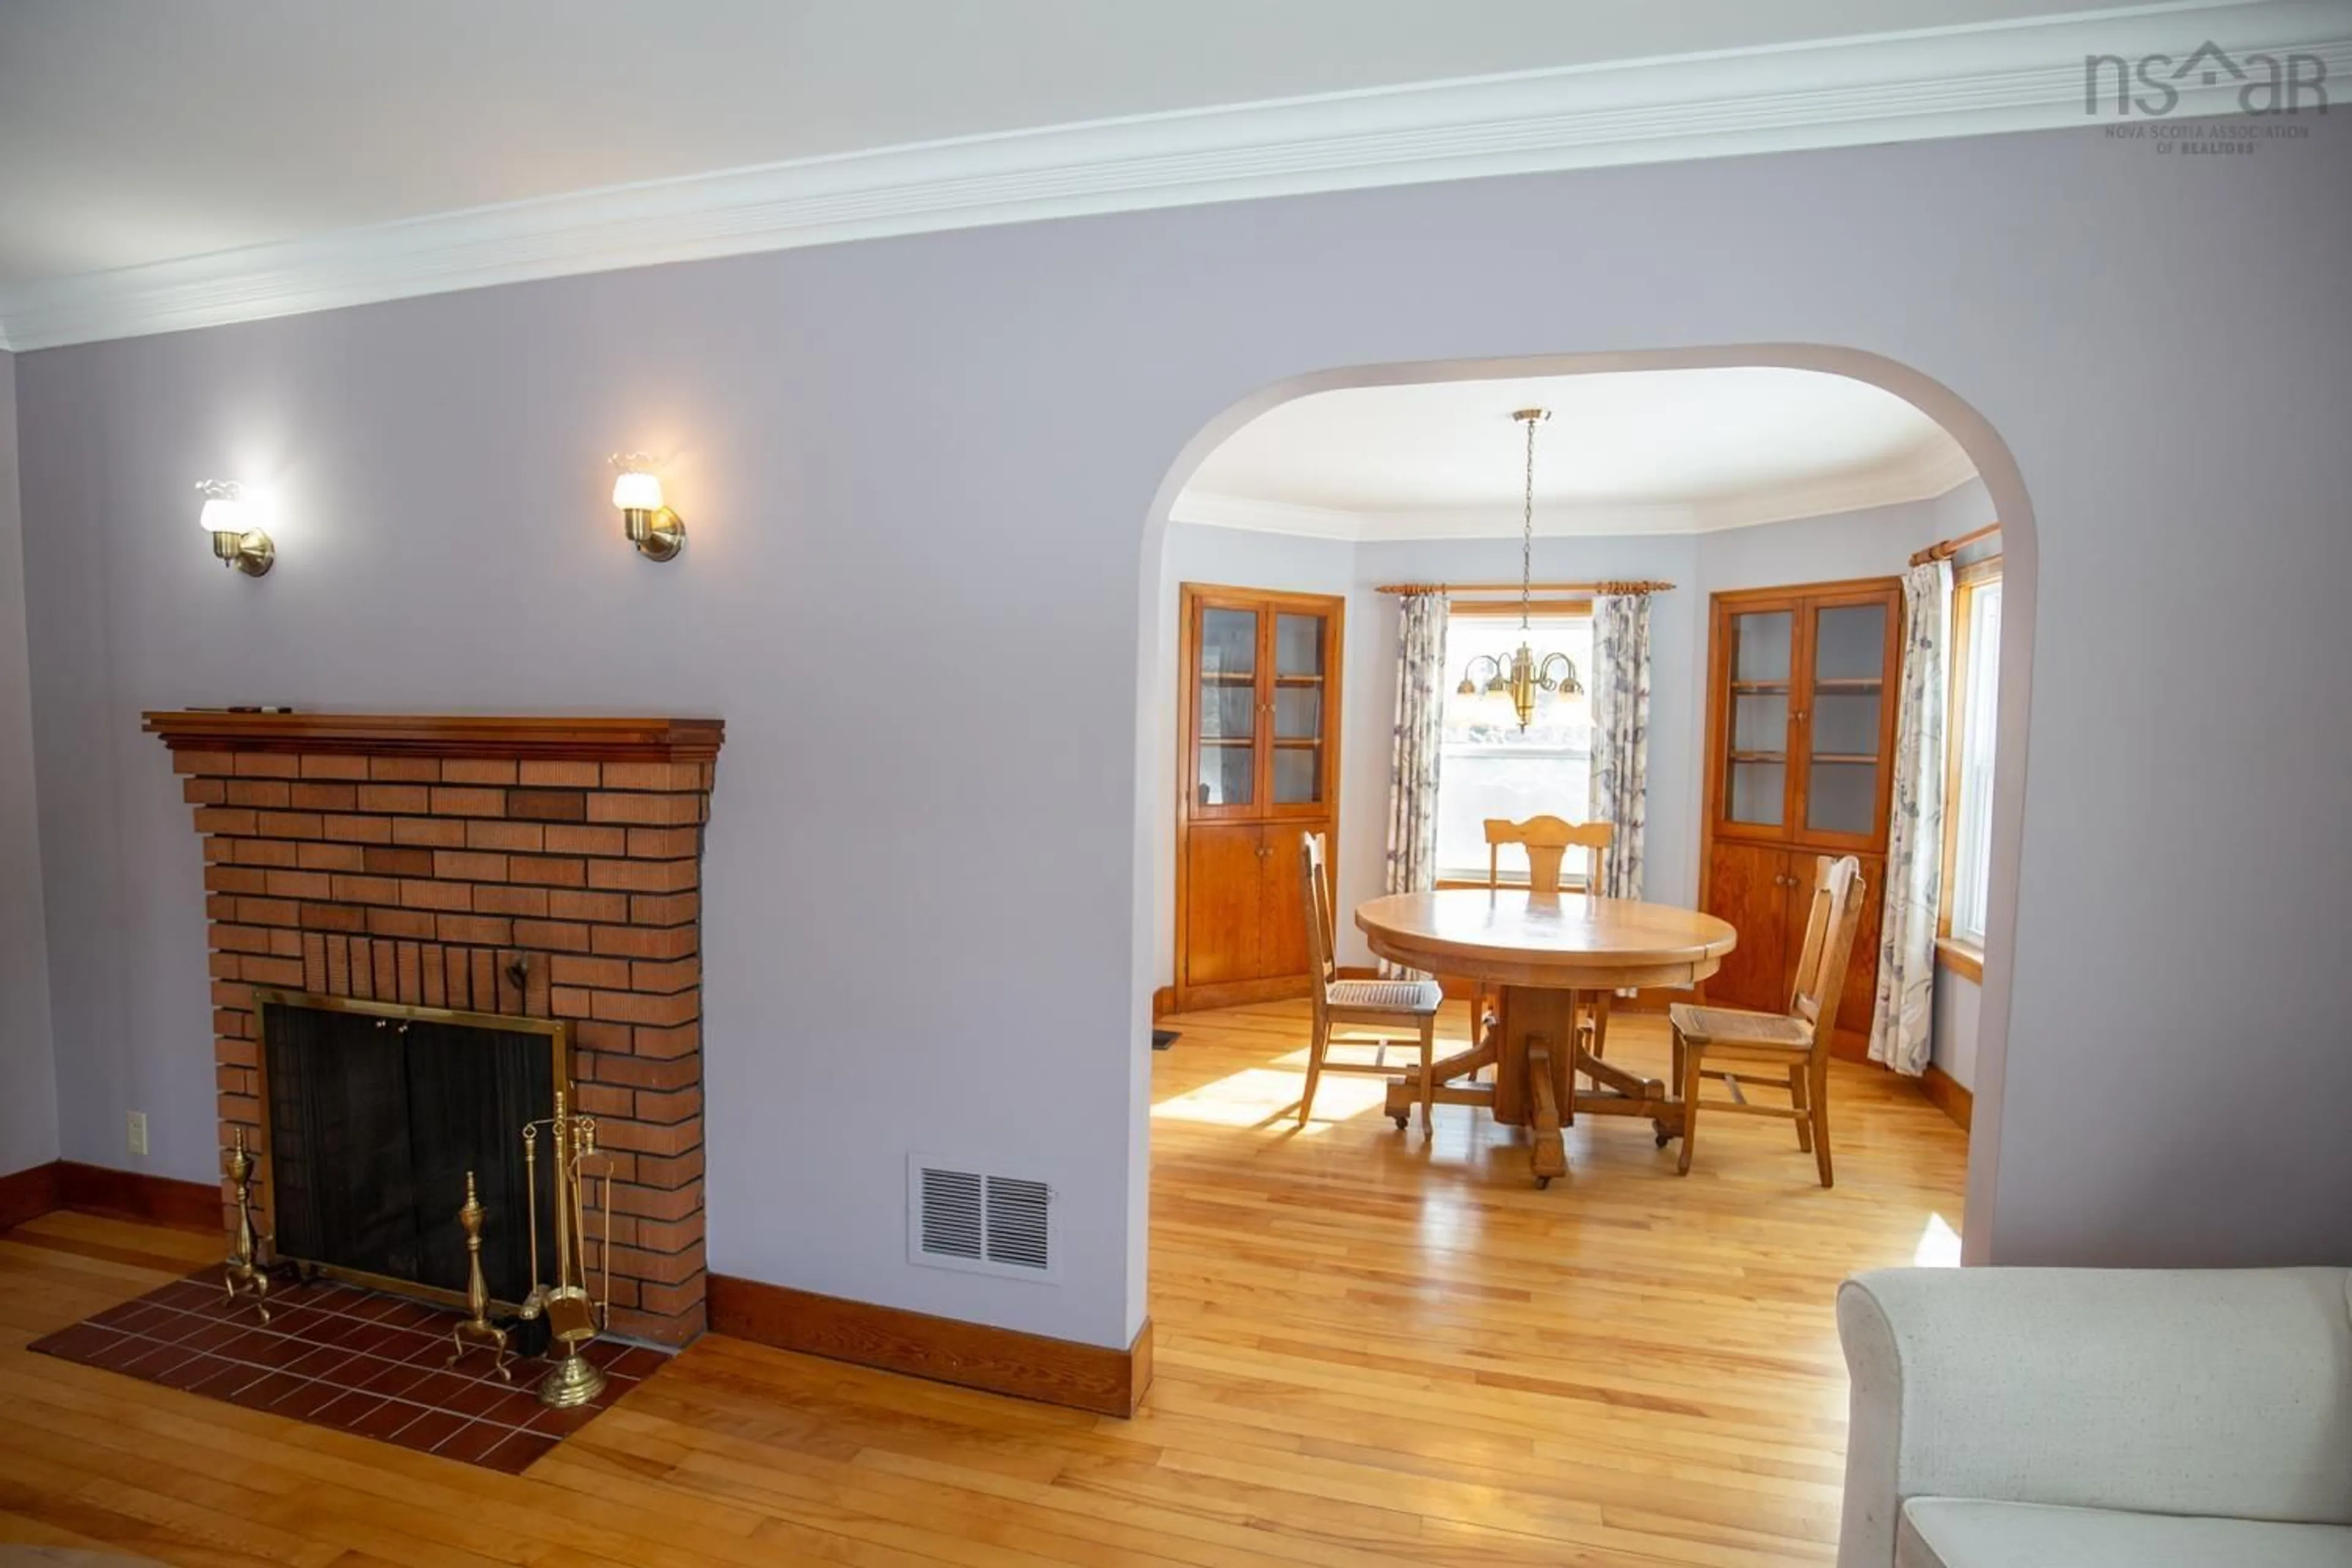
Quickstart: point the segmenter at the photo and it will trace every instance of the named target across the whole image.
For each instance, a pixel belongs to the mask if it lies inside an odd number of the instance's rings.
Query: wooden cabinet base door
[[[1310,831],[1324,834],[1328,858],[1331,825],[1330,824],[1266,824],[1262,829],[1264,854],[1259,894],[1259,974],[1265,976],[1306,976],[1312,966],[1305,922],[1307,917],[1301,870],[1300,835]],[[1293,984],[1284,994],[1306,994],[1304,987]]]
[[[1711,848],[1706,911],[1727,921],[1738,934],[1738,943],[1706,984],[1706,998],[1715,1005],[1763,1011],[1781,1011],[1789,1001],[1789,970],[1795,958],[1784,942],[1789,854],[1777,848],[1719,839]],[[1801,916],[1795,929],[1801,935]]]
[[[1260,828],[1255,824],[1198,824],[1192,828],[1187,846],[1187,899],[1182,977],[1188,990],[1254,979],[1264,973],[1259,965],[1263,905]]]
[[[1186,887],[1178,1005],[1181,1008],[1210,1007],[1307,995],[1310,972],[1299,850],[1301,834],[1321,833],[1328,843],[1331,822],[1195,824],[1187,837],[1183,871]]]

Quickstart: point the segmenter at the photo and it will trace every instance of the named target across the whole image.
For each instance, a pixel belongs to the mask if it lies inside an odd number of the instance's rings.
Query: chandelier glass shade
[[[1508,695],[1521,731],[1529,727],[1540,696],[1576,697],[1585,694],[1577,668],[1568,656],[1560,652],[1536,653],[1530,643],[1532,507],[1535,431],[1538,424],[1549,418],[1549,409],[1530,408],[1515,411],[1511,417],[1526,426],[1526,458],[1523,501],[1521,640],[1507,663],[1495,655],[1478,655],[1468,661],[1455,692],[1464,697]]]

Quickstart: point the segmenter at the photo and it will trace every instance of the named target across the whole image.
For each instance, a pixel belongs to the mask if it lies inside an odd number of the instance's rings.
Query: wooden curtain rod
[[[1937,560],[1949,558],[1969,544],[2000,531],[2000,523],[1997,521],[1963,534],[1934,543],[1910,556],[1909,564],[1916,567]]]
[[[1621,581],[1606,580],[1576,582],[1557,581],[1531,583],[1524,585],[1531,593],[1580,593],[1611,595],[1650,594],[1673,590],[1676,584],[1667,581],[1643,580]],[[1518,593],[1524,584],[1517,582],[1445,584],[1393,584],[1378,585],[1377,592],[1394,595]]]

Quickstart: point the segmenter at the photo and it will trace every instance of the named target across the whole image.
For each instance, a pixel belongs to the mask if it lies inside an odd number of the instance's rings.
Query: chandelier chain
[[[1531,583],[1532,497],[1535,432],[1538,420],[1532,416],[1526,419],[1526,456],[1523,501],[1522,595],[1522,633],[1526,633],[1530,626]]]

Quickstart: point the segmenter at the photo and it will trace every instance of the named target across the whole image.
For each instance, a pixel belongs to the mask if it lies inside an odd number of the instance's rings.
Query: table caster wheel
[[[1548,1175],[1540,1175],[1536,1178],[1536,1183],[1539,1190],[1548,1189],[1553,1178]]]
[[[1408,1127],[1410,1120],[1409,1114],[1399,1114],[1392,1118],[1395,1127],[1400,1131],[1403,1131]]]
[[[1661,1149],[1664,1148],[1676,1135],[1675,1131],[1663,1123],[1654,1121],[1655,1146]]]

